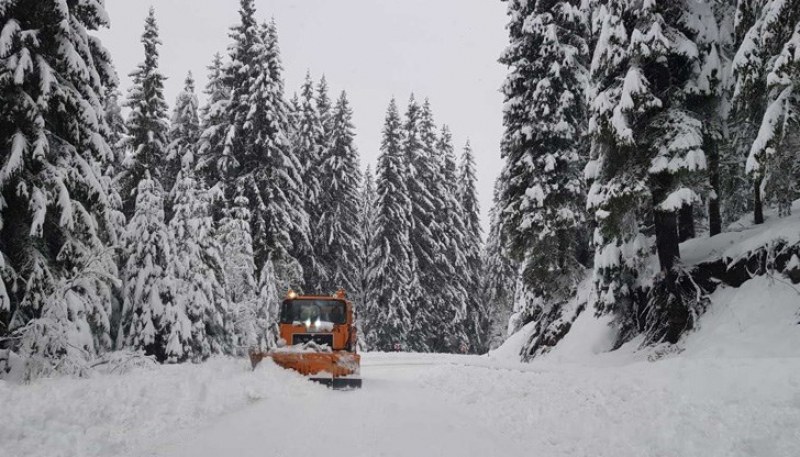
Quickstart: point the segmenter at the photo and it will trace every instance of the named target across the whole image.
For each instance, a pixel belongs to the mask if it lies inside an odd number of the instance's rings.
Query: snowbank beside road
[[[794,285],[777,273],[774,277],[764,276],[755,277],[736,288],[721,286],[711,295],[711,305],[705,314],[699,319],[699,329],[687,335],[682,345],[686,350],[686,357],[717,357],[734,358],[749,357],[753,358],[800,357],[800,285]]]
[[[0,409],[3,417],[0,421],[0,454],[4,457],[116,456],[141,455],[140,450],[157,440],[177,431],[200,426],[220,415],[241,409],[261,398],[290,395],[318,386],[309,386],[305,380],[266,361],[254,372],[243,359],[219,358],[200,365],[184,364],[137,370],[124,375],[97,375],[88,379],[61,378],[40,380],[30,385],[21,385],[0,381]]]
[[[800,455],[800,359],[699,359],[679,356],[654,363],[643,361],[624,365],[603,367],[574,364],[548,363],[547,358],[519,366],[530,370],[494,369],[470,366],[433,368],[421,375],[419,382],[449,404],[461,405],[463,414],[492,426],[502,437],[507,446],[519,451],[515,454],[557,457],[793,457]]]
[[[791,314],[800,312],[800,285],[794,285],[778,272],[771,276],[757,276],[734,288],[721,284],[710,297],[711,303],[707,315],[700,316],[698,329],[686,335],[673,350],[688,349],[690,354],[711,354],[756,357],[777,353],[800,357],[800,326],[792,325],[800,320],[800,316],[793,318]],[[793,204],[793,215],[780,219],[771,208],[765,211],[766,220],[764,224],[754,225],[749,215],[729,227],[730,231],[711,237],[694,238],[681,244],[682,263],[687,266],[712,263],[722,260],[729,264],[746,258],[760,249],[777,245],[795,246],[800,242],[800,199]],[[617,338],[609,316],[595,317],[594,310],[589,309],[580,314],[565,337],[548,353],[537,357],[548,361],[589,363],[594,364],[608,362],[623,363],[662,355],[654,353],[666,348],[639,348],[641,338],[635,339],[612,353],[608,353]],[[530,339],[535,323],[530,323],[509,338],[489,355],[493,359],[515,361],[520,359],[520,352]],[[592,287],[589,280],[581,285],[579,295],[586,293],[585,287]],[[657,268],[657,259],[654,255],[649,268]],[[800,261],[796,256],[790,263]]]
[[[710,296],[711,303],[706,313],[700,316],[697,329],[688,333],[678,344],[668,350],[674,353],[685,352],[684,357],[716,357],[737,358],[800,357],[800,286],[792,284],[779,274],[773,277],[760,276],[747,281],[737,288],[721,286]],[[610,353],[616,334],[609,315],[598,317],[590,310],[584,312],[576,319],[571,330],[553,350],[535,360],[550,363],[562,362],[592,365],[617,365],[645,360],[663,355],[664,347],[640,347],[641,339],[637,338]],[[527,342],[524,329],[511,337],[499,348],[489,354],[489,358],[500,361],[518,361],[521,348]]]

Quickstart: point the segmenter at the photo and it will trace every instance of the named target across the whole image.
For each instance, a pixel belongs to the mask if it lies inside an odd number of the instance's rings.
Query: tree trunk
[[[764,221],[763,208],[763,204],[761,192],[761,186],[763,178],[759,177],[755,179],[754,188],[754,224],[762,224]]]
[[[683,242],[695,237],[694,204],[686,204],[680,209],[679,216],[679,241]]]
[[[656,210],[654,213],[655,224],[656,242],[660,266],[662,271],[671,271],[675,263],[675,260],[680,258],[678,228],[678,218],[676,212],[672,211],[664,211]]]
[[[716,142],[712,139],[706,139],[706,148],[708,152],[709,182],[713,193],[709,199],[708,207],[709,217],[709,231],[711,236],[721,233],[722,229],[721,206],[720,207],[721,190],[719,168],[719,152]]]
[[[678,216],[677,211],[663,211],[659,206],[667,196],[671,188],[674,177],[668,173],[662,173],[651,177],[650,185],[652,190],[654,222],[657,249],[661,271],[670,272],[675,263],[675,259],[680,259],[678,221]]]

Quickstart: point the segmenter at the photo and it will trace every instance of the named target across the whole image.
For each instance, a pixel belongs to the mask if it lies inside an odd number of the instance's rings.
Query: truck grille
[[[333,334],[294,334],[292,344],[294,345],[307,343],[311,341],[319,345],[326,345],[332,348],[333,346]]]

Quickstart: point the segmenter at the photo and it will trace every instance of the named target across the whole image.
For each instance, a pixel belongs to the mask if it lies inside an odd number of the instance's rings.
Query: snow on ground
[[[0,381],[0,408],[3,412],[3,419],[0,423],[0,454],[4,457],[114,456],[133,455],[154,438],[180,429],[199,426],[221,415],[242,409],[267,396],[293,395],[308,389],[306,381],[275,367],[253,372],[246,361],[233,359],[214,359],[200,366],[190,365],[161,366],[155,369],[139,369],[124,375],[97,375],[88,379],[72,379],[66,378],[41,380],[30,385],[21,385]]]
[[[800,455],[800,304],[800,291],[778,278],[754,278],[737,289],[721,288],[713,295],[710,310],[700,319],[700,330],[689,335],[673,351],[639,350],[636,341],[608,354],[614,333],[607,320],[584,311],[559,347],[530,364],[518,363],[510,344],[486,357],[473,356],[364,353],[362,372],[365,387],[358,391],[331,391],[267,362],[252,372],[244,360],[215,359],[201,365],[166,366],[120,375],[98,375],[88,379],[51,379],[24,386],[0,382],[0,405],[5,413],[0,425],[0,456],[158,456],[175,457],[266,456],[275,457],[319,454],[329,456],[474,456],[745,457],[795,457]]]
[[[774,240],[782,240],[788,244],[796,244],[800,242],[800,199],[793,203],[792,216],[779,218],[773,209],[765,208],[765,224],[754,225],[752,221],[752,215],[747,215],[735,223],[728,227],[727,231],[710,238],[706,237],[698,237],[687,241],[681,244],[682,262],[687,265],[695,265],[702,262],[707,262],[721,259],[736,260],[747,253],[767,245]]]
[[[711,296],[711,306],[699,321],[700,329],[688,335],[682,344],[686,349],[686,356],[692,357],[725,358],[747,357],[758,358],[785,358],[800,357],[800,292],[800,285],[793,285],[781,275],[756,277],[736,288],[721,286]]]

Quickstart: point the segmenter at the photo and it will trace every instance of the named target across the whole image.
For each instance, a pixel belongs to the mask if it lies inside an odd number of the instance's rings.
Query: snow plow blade
[[[250,352],[250,358],[253,369],[265,358],[271,358],[278,366],[296,371],[314,381],[336,389],[349,389],[360,388],[362,384],[361,379],[357,377],[360,371],[360,355],[347,352],[305,352],[283,351],[279,349],[271,352]]]
[[[362,382],[361,378],[324,378],[312,377],[310,380],[324,385],[335,390],[347,390],[360,389],[362,386]]]

